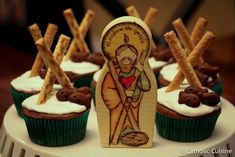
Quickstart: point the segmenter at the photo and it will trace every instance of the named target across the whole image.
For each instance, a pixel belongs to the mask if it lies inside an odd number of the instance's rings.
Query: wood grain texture
[[[102,38],[102,47],[104,55],[106,58],[106,62],[102,68],[96,88],[96,106],[100,138],[101,146],[106,147],[152,147],[154,122],[155,118],[157,90],[156,80],[154,74],[147,61],[150,49],[151,41],[151,35],[150,31],[144,22],[134,17],[127,17],[123,18],[119,18],[111,22],[104,30]],[[129,70],[125,71],[123,67],[123,60],[131,56],[134,61],[127,64]],[[137,143],[134,139],[130,140],[131,135],[135,138],[139,137],[143,143]],[[120,81],[123,79],[122,75],[130,75],[131,76],[125,76],[124,81]],[[105,42],[111,39],[109,44]],[[123,58],[123,54],[128,54],[125,56]],[[124,84],[129,80],[131,82]],[[141,44],[141,39],[143,39]]]

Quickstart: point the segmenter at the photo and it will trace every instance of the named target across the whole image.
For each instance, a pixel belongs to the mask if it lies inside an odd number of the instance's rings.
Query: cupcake
[[[94,74],[93,79],[91,83],[90,88],[92,92],[92,97],[94,105],[95,107],[96,105],[96,100],[95,102],[96,98],[95,99],[96,92],[95,94],[96,90],[96,87],[98,79],[100,75],[101,70],[98,71]]]
[[[157,130],[160,136],[171,140],[183,142],[190,142],[199,141],[207,138],[211,136],[215,127],[218,118],[221,112],[220,99],[218,95],[209,90],[205,88],[204,89],[196,88],[192,86],[189,86],[185,88],[182,87],[176,90],[170,92],[166,92],[167,87],[160,88],[158,91],[158,99],[156,120]]]
[[[85,137],[87,124],[87,120],[89,115],[91,98],[91,93],[88,88],[82,88],[74,89],[64,88],[60,90],[50,93],[48,100],[44,104],[38,105],[37,101],[39,94],[32,96],[28,98],[22,103],[23,107],[23,118],[24,118],[29,136],[32,142],[40,145],[53,147],[56,146],[63,146],[72,144],[76,143],[80,141]]]
[[[63,71],[60,67],[58,63],[62,61],[63,56],[69,42],[69,38],[63,35],[58,45],[58,51],[56,51],[53,57],[51,52],[43,38],[37,40],[36,45],[44,62],[48,68],[48,70],[42,89],[39,94],[31,96],[23,101],[22,106],[23,118],[25,122],[27,128],[28,134],[32,142],[40,145],[53,147],[58,146],[64,146],[68,145],[73,144],[82,140],[85,136],[88,116],[89,114],[92,94],[88,87],[85,87],[77,89],[73,88],[69,80]],[[63,89],[54,92],[51,90],[53,86],[56,78],[63,88]],[[57,60],[54,58],[61,58],[61,60]]]
[[[173,54],[176,59],[179,66],[181,75],[177,75],[173,82],[167,87],[160,88],[158,91],[157,109],[156,118],[156,125],[159,135],[163,137],[174,141],[185,142],[193,142],[203,140],[211,136],[215,127],[218,118],[221,112],[220,97],[215,93],[202,86],[190,62],[196,58],[199,59],[208,42],[213,40],[215,36],[214,36],[212,32],[207,32],[199,43],[200,47],[197,51],[193,51],[192,53],[195,58],[188,58],[188,60],[185,52],[178,41],[175,33],[172,31],[165,34],[165,38]],[[189,86],[180,86],[181,81],[185,77],[189,83]]]
[[[19,116],[22,116],[22,111],[21,113],[22,106],[21,106],[23,101],[28,97],[35,94],[39,93],[43,84],[43,80],[39,77],[39,72],[41,67],[43,67],[43,62],[39,54],[37,54],[33,65],[31,70],[27,71],[21,75],[11,81],[11,92],[16,109]],[[49,23],[45,34],[45,39],[46,37],[49,46],[52,44],[53,40],[58,28],[56,25]],[[28,28],[34,40],[38,39],[42,36],[38,25],[35,23]],[[61,86],[59,85],[55,85],[54,87],[53,85],[53,90],[57,90],[61,88]]]
[[[62,69],[67,73],[71,73],[75,78],[74,86],[77,87],[83,86],[87,86],[89,87],[93,77],[94,73],[99,70],[102,64],[104,64],[104,60],[102,54],[100,53],[91,53],[84,39],[85,36],[92,21],[95,14],[92,10],[88,10],[81,23],[80,28],[73,13],[72,9],[66,9],[63,13],[65,18],[72,33],[74,37],[73,41],[72,41],[64,60],[63,61],[61,65]]]

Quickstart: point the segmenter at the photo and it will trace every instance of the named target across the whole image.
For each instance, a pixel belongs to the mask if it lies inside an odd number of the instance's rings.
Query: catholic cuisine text
[[[181,154],[231,154],[232,152],[232,150],[230,149],[223,148],[219,148],[203,149],[187,148],[186,149],[182,149],[181,152]]]

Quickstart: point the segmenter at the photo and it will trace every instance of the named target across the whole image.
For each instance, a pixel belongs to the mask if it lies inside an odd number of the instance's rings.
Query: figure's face
[[[120,65],[121,71],[128,72],[132,69],[137,59],[137,55],[133,52],[132,51],[130,48],[127,48],[121,52],[116,56],[119,67]]]

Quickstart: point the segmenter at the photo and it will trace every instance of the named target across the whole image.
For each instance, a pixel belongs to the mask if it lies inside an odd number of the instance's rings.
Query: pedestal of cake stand
[[[88,121],[87,132],[85,139],[78,143],[73,145],[61,147],[46,147],[37,145],[31,142],[28,136],[25,124],[23,120],[18,116],[14,107],[15,106],[10,107],[6,114],[4,118],[3,125],[0,132],[0,157],[52,157],[56,156],[69,157],[83,157],[106,156],[118,157],[122,156],[135,157],[140,157],[147,156],[145,157],[167,156],[171,157],[176,156],[215,157],[213,156],[226,157],[235,156],[235,126],[233,122],[235,113],[235,109],[233,105],[221,97],[222,112],[218,120],[217,124],[213,133],[211,137],[203,141],[190,143],[176,142],[164,139],[159,136],[155,129],[154,144],[153,148],[103,148],[100,146],[99,139],[98,129],[95,110],[93,107],[91,110],[90,116]],[[233,152],[229,154],[224,153],[218,154],[213,154],[213,150],[217,149],[221,152],[227,150],[232,150]]]

